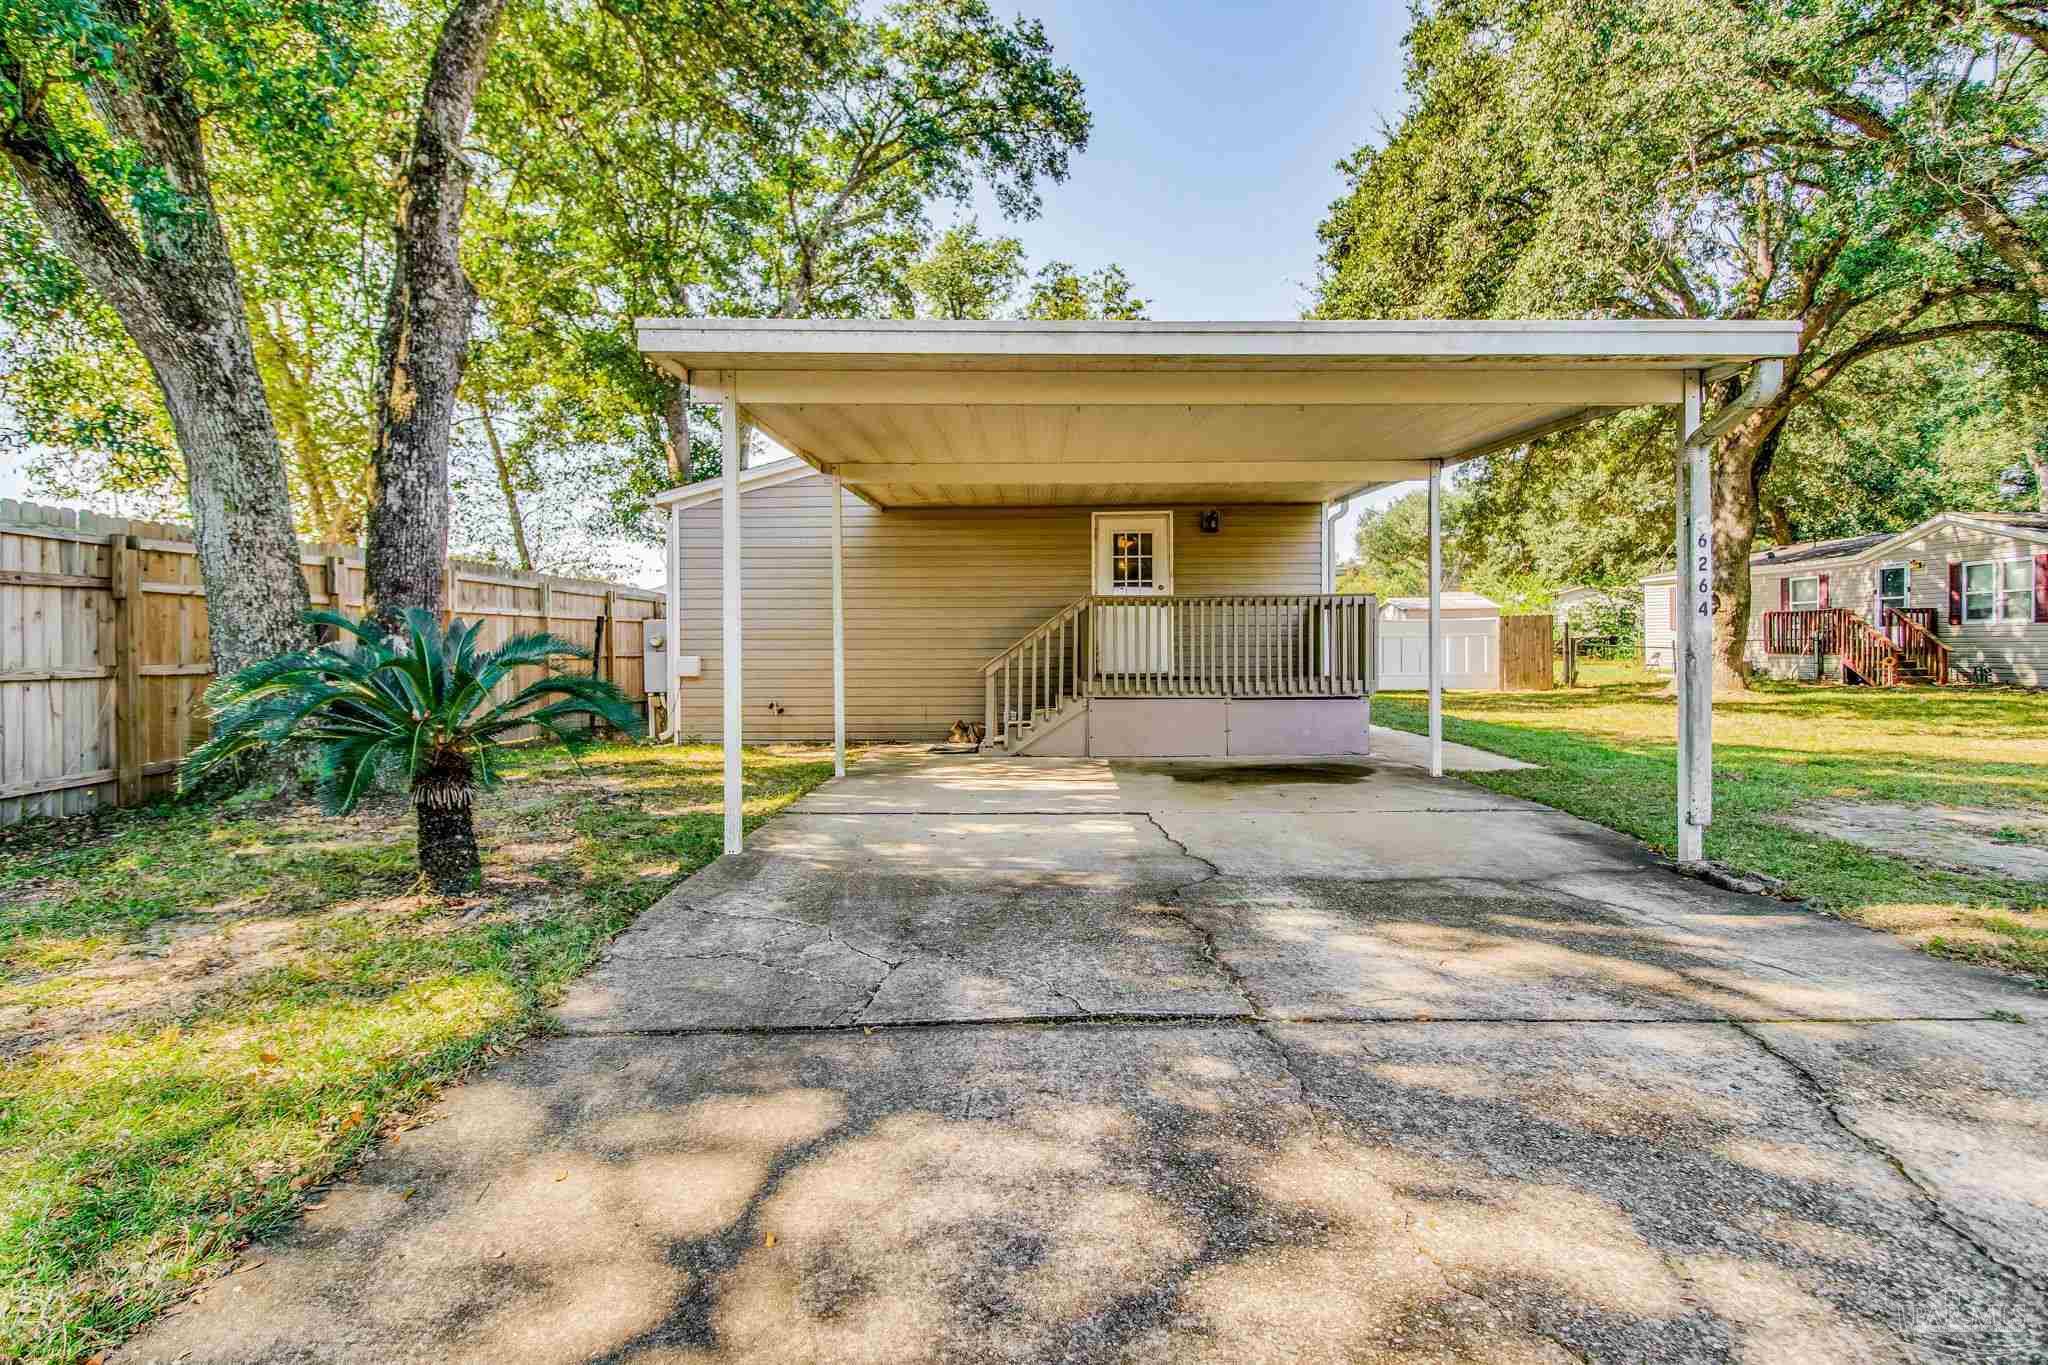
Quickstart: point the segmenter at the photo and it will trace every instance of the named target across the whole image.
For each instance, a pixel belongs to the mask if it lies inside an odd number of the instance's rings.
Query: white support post
[[[832,577],[834,775],[844,777],[846,769],[846,685],[844,646],[844,567],[843,490],[841,477],[835,473],[832,477],[832,506],[831,529]]]
[[[1334,591],[1333,523],[1331,503],[1325,501],[1320,506],[1321,526],[1321,591],[1326,594]]]
[[[668,736],[673,744],[681,745],[681,628],[683,591],[681,533],[681,509],[671,505],[668,520],[666,546],[667,568],[667,588],[665,646],[666,670],[666,696]]]
[[[1704,858],[1704,832],[1711,819],[1712,770],[1713,590],[1711,499],[1708,461],[1713,442],[1700,439],[1702,407],[1701,375],[1689,370],[1684,378],[1676,452],[1677,517],[1676,525],[1678,621],[1674,622],[1674,675],[1677,698],[1678,756],[1677,785],[1677,850],[1680,863],[1696,863]]]
[[[1428,685],[1429,774],[1433,777],[1443,777],[1442,703],[1443,647],[1441,588],[1442,566],[1441,541],[1441,495],[1442,461],[1432,461],[1428,484],[1428,518],[1429,524],[1428,579],[1429,606],[1427,641],[1429,658]]]
[[[736,392],[736,374],[722,375],[721,431],[722,605],[721,649],[723,660],[724,854],[737,855],[742,849],[743,636],[742,631],[741,505],[740,479],[743,449]]]

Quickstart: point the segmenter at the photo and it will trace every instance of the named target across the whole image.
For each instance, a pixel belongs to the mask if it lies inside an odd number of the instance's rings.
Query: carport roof
[[[1776,322],[1663,321],[963,322],[687,318],[638,320],[639,348],[659,367],[691,384],[700,400],[732,392],[742,417],[877,506],[1320,502],[1427,474],[1431,460],[1465,460],[1636,405],[1679,402],[1684,374],[1796,354],[1797,326]]]

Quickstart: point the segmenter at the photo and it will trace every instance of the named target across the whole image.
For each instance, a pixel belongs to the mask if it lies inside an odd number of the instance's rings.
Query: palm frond
[[[380,735],[355,737],[330,743],[323,748],[319,781],[324,803],[331,813],[342,815],[351,813],[374,781],[379,760],[394,744],[393,737]]]
[[[506,671],[517,667],[548,664],[553,658],[564,657],[583,659],[590,657],[590,652],[575,642],[551,633],[537,632],[512,636],[496,649],[481,657],[480,675],[486,667]]]
[[[407,608],[404,614],[410,645],[407,656],[413,667],[411,671],[425,697],[438,699],[445,691],[446,670],[442,656],[443,634],[436,614],[421,608]]]
[[[330,626],[353,636],[363,643],[379,647],[387,646],[390,632],[375,616],[365,616],[359,620],[331,610],[315,609],[302,614],[302,621],[309,626]]]

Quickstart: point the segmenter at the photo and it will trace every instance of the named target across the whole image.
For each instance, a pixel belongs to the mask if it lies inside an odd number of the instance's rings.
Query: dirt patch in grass
[[[2037,813],[2016,815],[2013,811],[1890,803],[1828,801],[1806,806],[1778,817],[1788,827],[1837,839],[1905,859],[1968,873],[2048,881],[2048,819]]]
[[[298,801],[152,808],[14,828],[0,835],[0,1307],[0,1361],[70,1362],[108,1347],[232,1260],[236,1248],[282,1223],[380,1133],[399,1132],[438,1087],[546,1025],[546,1007],[617,931],[681,877],[717,856],[722,837],[720,753],[715,748],[611,745],[572,763],[559,749],[524,754],[510,784],[478,803],[486,882],[477,896],[447,901],[418,893],[411,811],[401,796],[387,796],[340,820]],[[779,749],[747,753],[746,821],[755,825],[831,774],[829,750]]]

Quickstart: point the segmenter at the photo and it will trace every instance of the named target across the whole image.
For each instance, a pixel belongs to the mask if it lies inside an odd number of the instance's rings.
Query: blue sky
[[[1004,224],[988,195],[971,208],[985,230],[1019,236],[1034,262],[1064,259],[1086,270],[1114,261],[1126,268],[1154,319],[1179,320],[1292,320],[1310,305],[1317,259],[1316,228],[1343,185],[1335,164],[1397,119],[1404,103],[1402,38],[1409,24],[1403,0],[1286,0],[1277,4],[1233,3],[1229,0],[1034,0],[1008,7],[1040,18],[1061,61],[1082,76],[1094,122],[1089,149],[1075,158],[1068,181],[1045,188],[1040,218]],[[1348,556],[1359,511],[1390,501],[1412,486],[1403,485],[1355,502],[1337,531],[1339,554]]]
[[[1063,259],[1087,269],[1112,261],[1125,267],[1156,318],[1180,321],[1296,318],[1308,304],[1316,263],[1316,226],[1342,186],[1335,164],[1397,115],[1403,101],[1401,38],[1407,27],[1407,8],[1397,0],[1292,0],[1279,4],[1231,3],[1227,0],[1013,0],[1009,7],[1041,18],[1060,60],[1082,76],[1095,123],[1089,149],[1075,159],[1069,181],[1045,188],[1043,215],[1028,222],[1004,224],[988,198],[975,207],[986,231],[1004,230],[1023,239],[1033,260]]]
[[[1043,22],[1060,61],[1080,73],[1094,118],[1090,147],[1074,159],[1069,180],[1043,188],[1044,212],[1035,220],[1005,224],[987,196],[969,208],[987,231],[1018,235],[1035,263],[1060,258],[1088,270],[1113,261],[1126,268],[1154,318],[1170,320],[1291,319],[1307,308],[1315,276],[1317,225],[1342,186],[1335,164],[1397,116],[1403,102],[1401,39],[1408,21],[1402,0],[1286,0],[1276,5],[1224,0],[999,0],[999,9],[1032,14]],[[0,467],[0,497],[22,496],[12,459]],[[1338,540],[1346,553],[1351,539],[1348,522]]]

